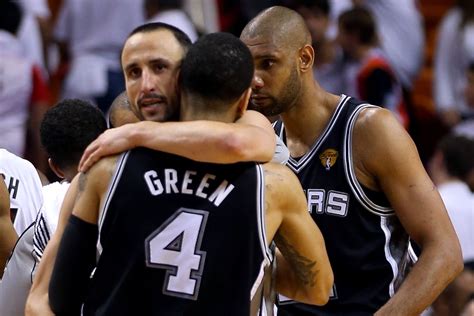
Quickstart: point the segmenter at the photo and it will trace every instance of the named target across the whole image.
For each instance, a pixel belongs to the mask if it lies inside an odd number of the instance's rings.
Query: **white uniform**
[[[41,258],[45,248],[55,230],[56,230],[59,218],[60,209],[66,193],[71,183],[65,181],[63,182],[55,182],[43,187],[44,202],[36,220],[34,232],[34,253],[38,260],[38,262]]]
[[[24,232],[19,239],[6,266],[0,285],[0,315],[5,316],[17,316],[24,315],[25,304],[32,282],[37,262],[33,254],[33,238],[34,226],[32,223]]]
[[[69,186],[68,182],[55,182],[43,187],[44,202],[34,224],[31,224],[20,237],[7,264],[3,277],[0,283],[0,315],[5,316],[15,316],[24,315],[25,304],[31,286],[35,271],[38,265],[48,241],[56,229],[61,205],[65,195]]]
[[[4,180],[10,194],[10,205],[14,219],[14,227],[19,236],[35,220],[40,208],[43,203],[42,186],[39,176],[36,169],[30,162],[15,155],[4,149],[0,149],[0,173],[4,178]]]

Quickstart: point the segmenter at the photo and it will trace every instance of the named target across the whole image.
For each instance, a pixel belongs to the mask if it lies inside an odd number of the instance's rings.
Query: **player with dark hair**
[[[58,222],[60,207],[71,181],[77,173],[77,166],[83,151],[87,145],[106,129],[105,120],[102,113],[99,109],[88,102],[76,99],[65,99],[47,111],[40,126],[40,134],[42,142],[49,156],[49,164],[51,168],[63,181],[55,182],[43,187],[43,203],[34,223],[27,228],[20,237],[8,262],[5,274],[0,285],[0,315],[5,316],[24,315],[25,304],[32,282],[34,274],[45,248],[56,228]]]
[[[49,157],[49,164],[52,170],[61,178],[71,181],[77,173],[77,164],[81,157],[85,148],[103,132],[106,130],[106,124],[103,115],[96,107],[85,101],[77,99],[65,99],[55,106],[48,110],[43,119],[40,128],[41,143],[47,152]]]
[[[332,275],[321,235],[307,213],[304,195],[295,176],[285,167],[275,164],[260,165],[255,163],[213,164],[195,162],[185,158],[143,148],[137,148],[117,157],[102,159],[87,174],[81,173],[77,183],[77,199],[62,239],[50,284],[49,297],[53,311],[60,314],[75,315],[81,310],[83,314],[162,315],[221,315],[240,315],[257,314],[262,306],[262,272],[274,257],[268,245],[273,237],[286,259],[278,262],[276,285],[278,290],[287,295],[315,304],[325,304],[332,282]],[[201,119],[233,122],[245,112],[251,92],[250,85],[253,75],[253,62],[249,51],[239,39],[230,34],[216,33],[203,36],[190,48],[181,68],[181,121]],[[134,45],[141,40],[132,36],[125,44],[122,57],[124,67],[137,60]],[[99,242],[100,256],[89,288],[89,276],[95,265],[97,237]],[[126,77],[127,89],[135,78]]]
[[[307,195],[308,210],[323,233],[334,272],[335,282],[330,301],[323,307],[295,303],[279,306],[280,315],[417,315],[430,305],[443,289],[462,270],[462,259],[458,240],[437,190],[424,169],[413,142],[405,130],[388,110],[362,102],[345,95],[339,96],[328,93],[315,81],[311,70],[315,57],[309,32],[302,17],[294,11],[283,7],[272,7],[262,12],[246,25],[240,37],[251,50],[256,67],[252,90],[251,106],[268,115],[280,115],[281,119],[275,126],[276,133],[287,143],[291,155],[288,165],[298,176]],[[408,275],[410,263],[409,241],[411,237],[422,249],[420,256]]]
[[[235,122],[229,123],[205,120],[181,122],[162,122],[166,119],[177,117],[178,108],[177,85],[177,76],[182,60],[188,49],[189,41],[176,39],[175,33],[180,31],[162,23],[152,23],[140,28],[141,32],[133,31],[127,42],[130,46],[132,55],[128,64],[122,64],[125,77],[128,78],[127,94],[130,111],[136,114],[138,118],[147,120],[134,124],[127,124],[122,127],[108,130],[89,146],[81,163],[81,171],[85,170],[104,155],[116,153],[140,146],[184,156],[193,160],[222,163],[234,163],[240,161],[269,161],[274,153],[275,137],[271,125],[265,117],[254,111],[245,112],[241,118]],[[60,238],[72,208],[63,208],[57,230],[45,251],[27,302],[27,310],[33,315],[38,315],[49,311],[47,291],[50,275]],[[123,111],[124,102],[118,102]],[[281,151],[279,156],[284,157],[285,151]],[[36,314],[34,310],[41,311]]]

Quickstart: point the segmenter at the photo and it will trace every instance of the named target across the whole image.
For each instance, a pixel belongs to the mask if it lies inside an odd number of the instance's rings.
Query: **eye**
[[[267,70],[271,68],[274,64],[275,63],[274,60],[270,59],[264,59],[261,64],[262,69],[263,69]]]
[[[129,71],[127,73],[128,77],[134,79],[138,78],[139,76],[140,78],[141,73],[141,69],[139,68],[134,67],[134,68],[129,69]]]
[[[153,71],[156,73],[162,72],[164,70],[168,68],[166,64],[162,63],[156,63],[154,64],[153,65]]]

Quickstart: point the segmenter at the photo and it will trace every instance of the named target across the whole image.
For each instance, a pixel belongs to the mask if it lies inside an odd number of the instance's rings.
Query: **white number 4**
[[[146,262],[148,267],[166,269],[166,273],[163,286],[163,293],[169,295],[195,300],[197,299],[206,256],[206,252],[200,250],[201,243],[209,212],[195,209],[180,208],[172,216],[150,235],[146,238],[145,243]]]

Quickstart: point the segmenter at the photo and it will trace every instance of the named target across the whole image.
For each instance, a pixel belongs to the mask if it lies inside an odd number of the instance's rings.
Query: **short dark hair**
[[[444,157],[444,163],[447,170],[450,175],[458,178],[464,180],[470,170],[474,169],[474,140],[461,135],[449,134],[441,139],[438,145],[438,148],[442,153]]]
[[[373,16],[367,9],[357,6],[344,12],[339,16],[339,27],[342,27],[345,31],[353,34],[355,33],[362,44],[375,44],[377,41],[377,34],[376,25]]]
[[[306,8],[312,11],[317,11],[317,12],[322,14],[325,16],[329,16],[331,8],[328,0],[296,0],[292,2],[291,3],[290,7],[293,9],[298,10],[298,8]]]
[[[163,29],[170,31],[186,53],[192,44],[192,42],[188,36],[183,31],[176,27],[165,23],[159,22],[153,22],[151,23],[147,23],[139,26],[134,29],[129,35],[127,39],[135,34],[140,33],[146,33],[155,31]]]
[[[64,99],[48,110],[45,114],[40,126],[40,136],[42,144],[51,159],[61,168],[67,168],[77,165],[86,147],[102,133],[106,130],[106,121],[102,113],[97,107],[86,101],[78,99]]]
[[[17,32],[21,22],[23,13],[21,8],[18,3],[10,0],[2,0],[0,3],[0,29],[4,30],[10,33],[15,34]]]
[[[210,100],[227,101],[235,101],[249,88],[253,77],[254,67],[252,56],[248,48],[240,39],[229,33],[219,32],[204,35],[189,49],[188,53],[184,59],[181,67],[180,80],[181,89],[187,93],[195,94]]]

